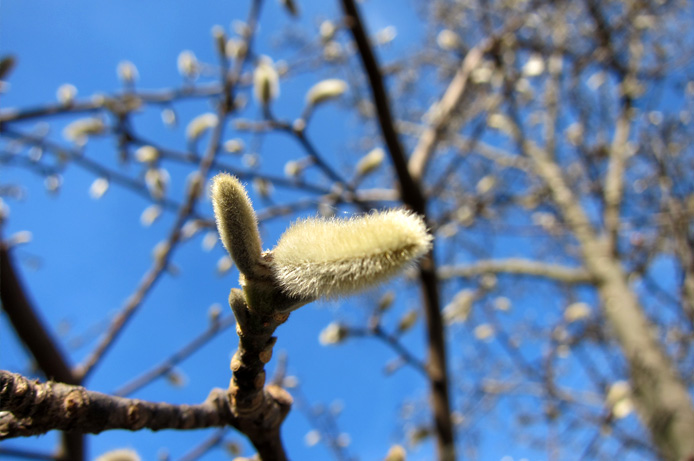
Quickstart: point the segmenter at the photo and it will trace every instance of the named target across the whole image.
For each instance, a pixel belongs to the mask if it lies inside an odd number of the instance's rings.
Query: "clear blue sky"
[[[141,88],[169,88],[181,83],[176,67],[177,54],[188,48],[203,61],[216,62],[210,30],[217,23],[228,30],[233,20],[245,19],[249,1],[112,0],[104,1],[0,0],[0,54],[15,53],[18,63],[10,79],[11,89],[0,97],[0,107],[29,107],[55,100],[56,88],[65,83],[76,85],[80,97],[119,90],[116,67],[121,60],[131,60],[139,70]],[[114,185],[99,201],[89,197],[88,190],[95,176],[73,166],[64,175],[64,184],[57,196],[44,192],[43,179],[21,168],[0,168],[0,184],[21,184],[27,193],[23,201],[8,201],[11,211],[4,237],[21,230],[31,230],[34,239],[14,252],[33,299],[56,334],[64,338],[77,337],[108,318],[121,307],[150,266],[152,248],[167,235],[175,217],[169,212],[149,228],[143,228],[138,220],[148,201]],[[386,379],[381,368],[395,355],[372,340],[355,340],[339,347],[328,348],[318,345],[318,333],[334,318],[363,323],[366,310],[359,303],[373,303],[380,290],[336,304],[313,304],[298,310],[278,331],[277,350],[289,353],[289,373],[298,377],[311,404],[345,403],[338,421],[341,430],[352,437],[348,451],[363,460],[382,459],[391,444],[404,441],[398,419],[402,401],[427,402],[427,384],[413,371],[405,369]],[[202,234],[179,247],[172,261],[183,270],[177,277],[166,276],[152,292],[124,334],[86,385],[91,389],[108,393],[155,364],[207,327],[207,309],[214,303],[222,304],[225,314],[228,289],[237,286],[235,271],[220,278],[215,272],[216,261],[225,253],[219,245],[209,253],[201,250]],[[161,379],[134,395],[139,398],[177,403],[200,403],[212,387],[226,387],[230,376],[228,365],[237,340],[231,331],[221,335],[179,368],[186,377],[186,387],[176,389]],[[264,7],[256,51],[277,58],[291,58],[275,46],[284,28],[292,26],[315,36],[320,20],[338,17],[338,2],[301,1],[302,18],[290,20],[275,0],[267,0]],[[202,431],[162,433],[113,431],[88,439],[91,456],[119,447],[134,447],[146,461],[154,459],[163,447],[176,459],[205,437]],[[372,33],[392,24],[399,33],[393,45],[382,53],[392,58],[422,34],[415,11],[408,1],[371,0],[362,4]],[[329,106],[308,132],[336,169],[353,161],[345,144],[357,122]],[[329,459],[324,445],[307,448],[303,437],[312,428],[296,407],[283,427],[284,440],[292,460]],[[145,114],[135,119],[140,133],[154,133],[163,144],[183,150],[185,124],[196,114],[210,109],[204,104],[183,104],[180,111],[181,124],[176,132],[163,129],[156,115]],[[281,119],[298,116],[306,89],[329,73],[302,75],[284,86],[274,111]],[[281,174],[285,162],[303,155],[297,146],[281,136],[271,136],[262,147],[263,171]],[[26,354],[18,344],[4,316],[0,316],[0,368],[26,371]],[[507,454],[519,460],[530,453],[492,435],[479,442],[483,459],[498,459]],[[399,314],[418,303],[418,293],[400,281],[397,286],[400,294],[391,323],[396,323]],[[112,141],[90,143],[87,153],[109,165],[118,165]],[[8,441],[7,446],[51,449],[55,443],[54,434],[35,439]],[[264,247],[272,247],[286,221],[263,227]],[[422,328],[408,332],[407,343],[421,358],[424,354]],[[173,198],[181,198],[185,170],[173,167]],[[409,460],[430,460],[433,447],[427,444],[411,452]],[[74,364],[82,360],[91,348],[87,347],[69,351]],[[51,119],[56,140],[69,118]],[[136,176],[137,166],[131,164],[122,171]],[[257,107],[251,106],[246,116],[258,117]],[[209,215],[212,209],[206,201],[200,209]],[[220,459],[220,452],[213,452],[204,459]],[[244,440],[233,434],[229,440]]]

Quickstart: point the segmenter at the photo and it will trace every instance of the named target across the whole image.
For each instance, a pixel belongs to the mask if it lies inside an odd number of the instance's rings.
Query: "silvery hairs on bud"
[[[425,221],[419,215],[400,209],[396,209],[343,220],[334,218],[328,219],[316,218],[301,220],[293,224],[282,236],[273,252],[273,271],[282,289],[291,296],[309,299],[316,299],[322,297],[332,298],[362,290],[386,280],[412,264],[431,249],[432,236],[427,232]]]
[[[257,269],[261,254],[261,242],[258,230],[257,219],[246,191],[237,178],[226,173],[221,173],[213,178],[212,193],[212,199],[217,226],[223,244],[236,264],[240,272],[249,277],[253,276]]]

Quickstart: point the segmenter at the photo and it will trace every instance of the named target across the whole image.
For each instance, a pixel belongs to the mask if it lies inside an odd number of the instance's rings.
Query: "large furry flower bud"
[[[391,210],[344,220],[336,219],[308,219],[296,222],[283,234],[273,252],[273,270],[280,286],[290,296],[306,299],[329,298],[352,293],[377,284],[393,276],[430,250],[432,237],[427,231],[424,220],[416,214],[403,210]]]

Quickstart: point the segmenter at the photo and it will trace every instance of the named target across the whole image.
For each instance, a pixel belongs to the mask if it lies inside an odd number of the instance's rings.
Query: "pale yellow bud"
[[[631,387],[629,383],[625,381],[617,381],[611,385],[606,396],[606,405],[612,412],[613,416],[617,419],[621,419],[627,416],[632,412],[634,407],[631,397]]]
[[[445,324],[462,323],[466,322],[471,311],[476,296],[475,291],[468,289],[463,289],[457,293],[449,304],[445,306],[442,313]]]
[[[162,210],[161,206],[157,205],[150,205],[143,211],[140,217],[141,224],[146,227],[147,227],[154,223],[162,214]]]
[[[262,57],[255,69],[253,78],[254,80],[254,96],[263,106],[267,105],[279,96],[279,77],[270,58],[266,57]]]
[[[187,138],[191,141],[195,141],[201,137],[208,130],[216,127],[218,120],[217,114],[212,113],[204,113],[194,118],[188,125],[186,131]]]
[[[162,110],[161,114],[162,120],[164,124],[170,127],[175,126],[177,123],[177,118],[176,113],[173,109],[169,108],[165,108],[167,109]]]
[[[385,151],[380,147],[372,150],[366,155],[359,160],[356,167],[357,174],[360,176],[364,176],[369,174],[379,168],[382,164],[385,157]]]
[[[63,135],[66,139],[81,145],[85,144],[89,136],[102,134],[107,129],[102,119],[90,117],[76,120],[65,127],[63,131]]]
[[[331,41],[326,42],[324,46],[323,53],[324,58],[328,61],[333,61],[337,60],[342,57],[343,51],[342,46],[337,42],[333,40],[329,40]]]
[[[117,69],[117,73],[120,80],[125,83],[130,84],[134,83],[138,79],[139,75],[138,71],[136,67],[132,62],[128,61],[121,61],[118,65]]]
[[[523,67],[522,71],[525,76],[531,77],[535,77],[540,75],[544,72],[545,68],[544,60],[541,54],[533,53]]]
[[[154,147],[149,145],[145,145],[138,148],[135,152],[134,156],[137,161],[143,163],[153,163],[157,161],[159,156],[159,151]]]
[[[491,325],[487,324],[481,324],[474,329],[474,335],[478,340],[483,341],[487,341],[492,339],[495,333],[494,329]]]
[[[213,178],[212,193],[212,198],[217,226],[222,242],[238,267],[240,272],[250,278],[257,271],[261,253],[261,243],[257,225],[257,219],[246,191],[237,178],[222,172]]]
[[[105,453],[98,457],[95,461],[140,461],[141,459],[138,454],[134,451],[129,449],[117,449]]]
[[[396,27],[391,25],[384,28],[377,32],[375,38],[375,42],[379,45],[385,45],[391,42],[395,39],[397,35],[397,31]]]
[[[403,315],[398,324],[397,330],[399,333],[403,333],[411,329],[415,325],[419,315],[417,309],[411,309]]]
[[[56,96],[59,102],[63,105],[67,106],[72,105],[77,94],[77,90],[75,86],[71,84],[64,84],[59,87],[57,91]]]
[[[320,297],[335,297],[359,291],[384,281],[411,265],[430,249],[432,237],[428,234],[424,220],[420,216],[404,210],[390,210],[344,220],[315,218],[296,222],[283,234],[273,252],[273,270],[280,285],[287,294],[304,299],[314,299]]]
[[[211,31],[215,44],[218,53],[222,56],[226,56],[226,43],[227,41],[226,34],[223,27],[218,25],[213,26]]]
[[[590,306],[585,303],[579,302],[574,303],[567,307],[564,313],[564,318],[567,323],[571,323],[586,319],[590,317],[591,313]]]
[[[186,50],[180,53],[178,57],[177,64],[179,73],[183,76],[187,78],[192,78],[196,77],[199,71],[199,65],[196,57],[194,53],[190,51]]]
[[[90,187],[89,193],[92,198],[97,199],[101,198],[109,188],[109,183],[108,179],[101,177],[103,178],[98,178],[94,181]]]
[[[332,21],[326,20],[321,23],[319,30],[320,35],[322,42],[327,42],[333,39],[337,30],[335,25]]]
[[[454,32],[448,29],[442,29],[437,36],[437,42],[438,46],[444,50],[450,51],[457,50],[461,48],[461,40],[459,36]]]
[[[224,274],[228,272],[233,266],[233,262],[231,258],[227,255],[225,255],[220,258],[217,263],[217,271],[219,275]]]
[[[159,200],[163,198],[166,192],[170,179],[169,173],[165,169],[157,168],[149,168],[145,175],[145,182],[153,198]]]
[[[322,330],[319,336],[319,341],[321,345],[329,345],[338,344],[342,342],[347,338],[348,334],[348,330],[341,324],[333,322],[329,324],[326,328]]]
[[[224,143],[224,150],[227,152],[236,154],[241,153],[244,149],[244,144],[242,140],[237,138],[238,139],[233,139],[229,140]]]
[[[390,448],[384,460],[385,461],[406,461],[406,450],[400,445],[394,445],[390,447]]]
[[[347,91],[348,85],[345,81],[338,79],[328,79],[319,82],[310,88],[306,96],[306,103],[310,106],[314,106],[323,102],[340,97],[343,94]]]

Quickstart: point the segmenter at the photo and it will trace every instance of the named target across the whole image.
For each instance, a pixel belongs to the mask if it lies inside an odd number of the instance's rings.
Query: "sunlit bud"
[[[268,180],[261,178],[257,178],[253,180],[253,187],[255,191],[260,197],[265,198],[270,197],[272,190],[272,184]]]
[[[215,127],[218,122],[218,118],[216,114],[212,113],[204,113],[194,118],[188,125],[186,129],[186,135],[189,141],[193,142],[200,138],[206,131]]]
[[[177,122],[177,118],[176,113],[173,109],[169,108],[165,108],[167,109],[162,110],[161,114],[162,120],[164,124],[170,127],[175,126]]]
[[[233,263],[232,259],[228,255],[224,255],[218,260],[217,265],[217,273],[221,275],[227,273],[233,267]]]
[[[285,175],[291,177],[296,177],[302,172],[303,168],[302,168],[300,163],[296,161],[289,161],[285,164],[284,171]]]
[[[387,311],[392,305],[395,299],[395,291],[390,290],[385,293],[381,297],[378,302],[378,306],[377,307],[378,311],[383,312]]]
[[[242,161],[243,165],[249,168],[253,168],[258,166],[260,161],[260,156],[256,153],[247,153],[242,156]]]
[[[57,99],[60,104],[67,106],[71,105],[74,101],[77,94],[77,90],[75,86],[71,84],[62,84],[58,89],[56,95]]]
[[[475,338],[481,341],[486,341],[492,339],[495,333],[494,329],[491,325],[487,324],[481,324],[474,329],[474,334]]]
[[[454,32],[448,29],[442,29],[437,36],[437,43],[440,48],[444,50],[450,51],[457,50],[461,48],[461,40],[459,36]]]
[[[242,274],[249,276],[255,273],[259,262],[262,248],[257,225],[257,219],[246,191],[237,178],[222,172],[213,178],[212,193],[212,198],[217,227],[223,244],[233,259]]]
[[[88,136],[97,135],[104,133],[106,126],[101,118],[89,117],[91,118],[85,118],[74,121],[65,127],[63,131],[63,136],[67,139],[77,144],[82,145],[86,143]]]
[[[633,410],[633,403],[631,399],[631,387],[629,383],[625,381],[617,381],[611,385],[606,396],[605,402],[607,407],[612,411],[613,416],[617,419],[623,418],[629,415]]]
[[[319,30],[320,36],[322,42],[327,42],[333,39],[337,29],[334,23],[330,20],[326,20],[321,23]]]
[[[400,445],[392,445],[386,455],[384,461],[406,461],[406,450]]]
[[[497,276],[492,273],[489,273],[481,275],[479,283],[480,289],[490,291],[488,290],[493,290],[496,286],[498,282]]]
[[[95,461],[140,461],[141,459],[138,454],[134,451],[129,449],[117,449],[105,453],[98,457]]]
[[[567,323],[571,323],[586,319],[590,317],[591,313],[591,309],[589,305],[581,302],[577,302],[572,304],[568,306],[564,312],[564,319]]]
[[[398,333],[403,333],[411,329],[416,323],[418,319],[419,315],[417,309],[411,309],[406,312],[400,320],[398,324],[397,329]]]
[[[506,115],[499,113],[493,113],[488,116],[487,123],[489,127],[508,133],[512,132],[513,126],[513,122]]]
[[[532,77],[539,76],[544,72],[545,68],[544,60],[542,55],[537,53],[533,53],[523,67],[522,71],[525,76]]]
[[[109,188],[109,182],[107,178],[100,177],[93,181],[90,187],[89,194],[94,199],[98,199],[102,197]]]
[[[194,219],[195,220],[190,220],[185,223],[181,230],[181,236],[182,240],[187,240],[191,238],[200,231],[203,225],[200,220]]]
[[[9,237],[5,239],[4,244],[8,247],[13,247],[18,245],[22,245],[28,243],[32,240],[33,236],[32,232],[28,231],[20,231],[13,234]],[[0,211],[0,223],[7,215]],[[0,206],[4,204],[0,201]]]
[[[244,57],[246,53],[247,49],[247,45],[245,41],[237,39],[232,38],[227,41],[225,48],[226,56],[230,59],[240,59]]]
[[[158,200],[162,199],[166,192],[170,179],[169,173],[165,169],[157,168],[149,168],[145,175],[145,182],[152,197]]]
[[[240,20],[233,20],[231,26],[232,30],[241,37],[248,37],[251,31],[250,27],[244,22]]]
[[[167,241],[163,240],[158,243],[157,244],[152,251],[152,256],[154,260],[158,262],[163,259],[167,257],[170,251],[170,246]]]
[[[214,303],[209,307],[208,312],[208,317],[212,325],[217,325],[221,316],[222,312],[222,306],[218,303]]]
[[[128,61],[121,61],[118,65],[117,70],[118,78],[124,83],[128,84],[132,84],[138,79],[139,75],[138,71],[136,67],[132,62]]]
[[[264,106],[268,104],[279,96],[279,77],[270,58],[263,56],[260,59],[255,69],[253,77],[254,83],[254,93],[256,100],[260,102]]]
[[[336,444],[340,447],[344,448],[350,445],[351,441],[351,437],[346,433],[343,433],[339,434],[336,440]]]
[[[468,289],[463,289],[456,294],[448,305],[445,306],[442,312],[442,315],[445,323],[449,325],[455,323],[464,323],[468,318],[476,296],[475,291]]]
[[[344,341],[348,336],[348,331],[346,327],[338,323],[334,322],[328,325],[327,327],[322,330],[319,336],[319,341],[321,345],[327,345],[338,344]]]
[[[159,157],[159,151],[155,147],[148,145],[139,147],[134,154],[135,158],[138,162],[145,163],[153,163],[157,161]]]
[[[227,152],[236,154],[241,153],[244,149],[244,142],[240,139],[237,138],[229,140],[224,143],[224,150]]]
[[[299,384],[299,380],[296,376],[292,375],[285,377],[282,382],[282,386],[287,389],[296,388]]]
[[[496,186],[496,181],[495,177],[491,175],[488,175],[481,178],[478,182],[476,186],[476,190],[478,194],[483,195],[492,190]]]
[[[314,106],[328,100],[334,99],[339,97],[347,91],[348,87],[347,83],[345,81],[338,79],[329,79],[319,82],[311,87],[306,96],[306,103],[310,106]]]
[[[213,26],[211,31],[215,44],[218,53],[222,56],[226,56],[226,45],[227,39],[226,34],[223,27],[218,25]]]
[[[201,244],[204,251],[211,251],[216,245],[219,239],[219,234],[215,231],[209,231],[204,237]]]
[[[203,191],[204,184],[204,180],[202,176],[199,171],[194,171],[188,175],[187,180],[187,192],[189,197],[197,198],[201,196]]]
[[[375,42],[379,45],[384,45],[389,43],[393,41],[397,35],[397,31],[396,27],[391,25],[384,28],[376,33]]]
[[[489,67],[483,66],[485,67],[479,67],[475,69],[475,70],[471,72],[471,80],[476,84],[488,83],[491,79],[493,75],[493,70]]]
[[[292,16],[296,17],[299,15],[299,11],[297,6],[294,0],[279,0],[279,3],[284,6],[284,7]]]
[[[143,226],[147,227],[154,223],[162,214],[162,210],[161,206],[157,205],[150,205],[143,211],[140,217],[140,221]]]
[[[359,291],[384,281],[412,264],[430,249],[432,238],[427,231],[425,222],[419,215],[403,210],[390,210],[342,220],[314,218],[296,222],[283,234],[273,252],[273,269],[280,285],[288,294],[302,298],[335,297]]]
[[[494,301],[494,306],[497,310],[502,311],[508,311],[511,309],[512,305],[510,299],[506,297],[497,297]]]
[[[329,40],[331,41],[326,42],[324,46],[323,53],[324,58],[328,61],[333,61],[337,60],[342,56],[343,52],[342,46],[337,42],[333,40]]]
[[[192,51],[186,50],[180,53],[177,60],[177,64],[179,73],[183,76],[187,78],[195,78],[199,71],[199,65],[197,59],[195,55]]]
[[[297,133],[303,133],[306,127],[306,123],[304,119],[303,118],[299,118],[295,120],[294,120],[292,124],[292,130]]]
[[[47,191],[53,193],[58,192],[62,184],[62,177],[59,175],[48,175],[44,180],[44,185]]]
[[[385,156],[385,152],[381,147],[371,150],[370,152],[360,159],[356,166],[356,171],[359,176],[364,176],[369,174],[379,168],[383,162]]]
[[[311,430],[305,435],[304,439],[304,443],[309,447],[315,446],[316,444],[320,442],[321,438],[320,432],[316,430]]]

